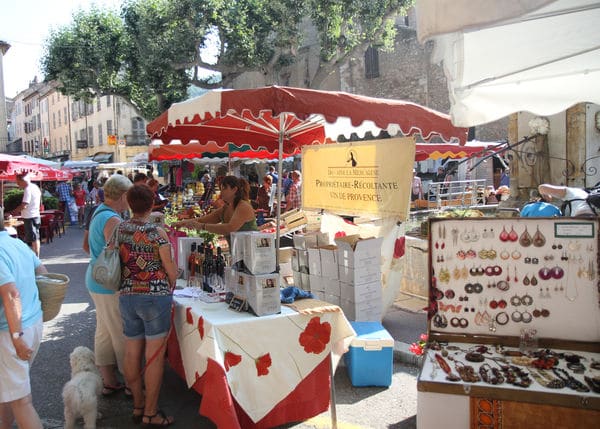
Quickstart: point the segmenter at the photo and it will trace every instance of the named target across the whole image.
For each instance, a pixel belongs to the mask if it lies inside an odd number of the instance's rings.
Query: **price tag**
[[[590,222],[555,222],[555,237],[568,238],[594,238],[595,234],[594,227],[594,223]]]

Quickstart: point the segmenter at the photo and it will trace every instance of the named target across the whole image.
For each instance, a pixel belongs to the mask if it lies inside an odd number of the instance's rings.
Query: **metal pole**
[[[277,195],[277,205],[276,228],[276,263],[277,271],[279,271],[279,258],[280,236],[280,227],[281,207],[282,199],[281,201],[282,191],[282,160],[283,148],[285,117],[285,113],[280,113],[280,123],[278,137],[278,182],[276,187]]]
[[[331,413],[331,424],[332,429],[337,429],[337,421],[336,398],[335,392],[334,369],[333,354],[334,353],[330,352],[330,386],[331,404],[330,406],[331,410],[330,415]]]

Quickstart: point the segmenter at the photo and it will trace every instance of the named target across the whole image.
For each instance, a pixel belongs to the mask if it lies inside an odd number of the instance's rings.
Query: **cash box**
[[[387,330],[378,322],[358,322],[350,321],[351,324],[357,335],[352,341],[350,345],[349,350],[344,356],[347,369],[352,385],[356,387],[371,386],[380,386],[389,387],[392,381],[394,340]]]

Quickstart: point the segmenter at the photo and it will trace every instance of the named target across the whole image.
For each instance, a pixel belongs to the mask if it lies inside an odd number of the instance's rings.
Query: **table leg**
[[[334,354],[330,353],[330,358],[331,362],[330,367],[330,388],[331,404],[330,406],[331,410],[330,415],[331,413],[331,424],[332,429],[337,429],[337,420],[336,401],[335,390],[334,371],[335,369],[333,359],[333,355]]]

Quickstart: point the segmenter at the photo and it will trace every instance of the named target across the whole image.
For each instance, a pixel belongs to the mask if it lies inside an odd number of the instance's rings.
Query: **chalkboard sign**
[[[245,311],[247,308],[247,304],[246,299],[237,295],[232,297],[230,302],[228,308],[239,312]]]

